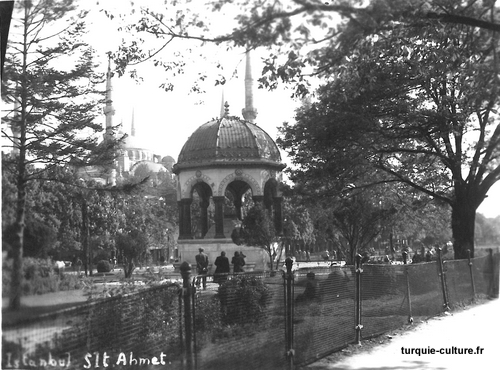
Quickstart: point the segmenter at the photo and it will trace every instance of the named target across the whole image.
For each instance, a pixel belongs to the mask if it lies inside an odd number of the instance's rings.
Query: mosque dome
[[[124,149],[136,149],[149,150],[149,146],[142,140],[141,140],[137,137],[132,135],[128,135],[123,141],[121,144],[121,148]]]
[[[248,121],[232,116],[226,116],[209,121],[199,127],[189,138],[184,145],[179,155],[177,163],[174,167],[174,172],[177,173],[183,169],[238,165],[271,167],[278,170],[282,170],[285,166],[281,161],[281,156],[276,144],[272,139],[262,128]]]
[[[144,160],[146,161],[141,161],[136,163],[131,167],[130,172],[135,172],[136,169],[140,167],[144,169],[145,171],[155,173],[165,172],[167,171],[165,167],[161,164],[150,161]]]
[[[162,163],[175,163],[175,159],[171,156],[167,155],[168,156],[164,156],[161,160]]]

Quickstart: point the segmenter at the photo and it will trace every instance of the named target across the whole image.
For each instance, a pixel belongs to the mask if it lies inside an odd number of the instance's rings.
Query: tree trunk
[[[466,199],[460,199],[458,197],[456,202],[452,207],[452,215],[451,219],[452,227],[454,255],[454,259],[465,259],[468,257],[467,250],[470,249],[472,258],[474,255],[474,238],[475,222],[476,208]]]
[[[354,265],[355,263],[355,258],[357,254],[357,245],[354,243],[356,242],[348,241],[349,247],[349,252],[346,259],[346,265]]]
[[[11,281],[10,291],[9,310],[16,310],[20,308],[22,291],[23,267],[23,244],[24,240],[25,218],[26,188],[26,184],[24,178],[24,170],[23,174],[18,176],[17,187],[17,202],[16,219],[14,227],[15,231],[15,236],[12,247],[13,267]]]
[[[266,249],[267,252],[270,259],[271,274],[272,272],[273,274],[274,268],[274,263],[272,254],[272,250],[271,246],[267,246]]]
[[[23,253],[25,220],[26,194],[26,132],[27,118],[26,108],[28,96],[27,89],[28,80],[25,73],[23,73],[21,84],[21,118],[19,124],[20,137],[19,138],[19,152],[17,160],[17,191],[16,220],[14,225],[15,235],[12,247],[13,266],[9,300],[9,310],[16,310],[20,308],[21,304],[23,269]],[[26,73],[27,67],[27,61],[28,47],[27,43],[28,25],[26,21],[28,17],[28,10],[25,6],[25,11],[23,57],[22,71]]]
[[[135,268],[135,265],[133,261],[134,260],[130,261],[125,260],[124,263],[124,272],[125,278],[131,278],[133,272]]]
[[[85,197],[82,193],[81,213],[82,211],[82,237],[83,255],[85,276],[88,276],[89,265],[88,250],[89,240],[88,213],[88,209],[87,202]]]

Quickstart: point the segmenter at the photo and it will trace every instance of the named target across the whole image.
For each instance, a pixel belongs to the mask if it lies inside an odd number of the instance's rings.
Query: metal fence
[[[284,338],[285,324],[283,319],[285,303],[284,298],[283,280],[280,274],[273,276],[269,273],[262,274],[244,274],[232,276],[219,287],[216,294],[208,296],[201,294],[196,294],[194,299],[195,303],[194,326],[196,360],[198,369],[246,369],[250,368],[261,369],[271,369],[280,368],[285,361],[284,350]]]
[[[485,294],[498,294],[498,253],[492,260],[488,256],[465,260],[436,261],[414,264],[361,264],[359,255],[356,266],[309,267],[293,270],[292,261],[287,259],[288,270],[275,273],[249,273],[214,277],[208,276],[209,288],[205,291],[196,287],[198,276],[192,276],[187,262],[182,271],[183,285],[158,286],[135,293],[96,301],[22,322],[2,322],[2,368],[60,368],[69,369],[108,368],[175,369],[290,369],[308,364],[351,343],[397,328],[418,318],[426,318],[468,303]]]
[[[102,367],[106,364],[118,365],[124,368],[136,365],[147,364],[147,360],[164,355],[162,359],[165,363],[171,363],[173,368],[180,368],[182,350],[180,346],[183,327],[179,310],[178,286],[159,286],[131,294],[101,300],[16,323],[2,322],[2,369],[13,368],[52,368],[77,369]]]

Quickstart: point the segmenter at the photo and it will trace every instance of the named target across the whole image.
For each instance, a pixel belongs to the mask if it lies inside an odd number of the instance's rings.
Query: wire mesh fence
[[[448,295],[449,304],[452,309],[470,303],[474,298],[474,288],[472,284],[469,262],[468,260],[447,260],[443,262],[445,276],[446,288]]]
[[[293,272],[231,274],[226,276],[206,276],[208,284],[207,290],[196,286],[197,277],[187,277],[183,289],[176,285],[155,286],[135,293],[108,298],[16,323],[2,321],[2,368],[20,368],[25,363],[32,368],[48,366],[73,369],[104,367],[153,369],[159,364],[172,369],[204,370],[219,369],[285,369],[310,363],[362,338],[367,338],[399,327],[415,318],[425,318],[439,314],[448,306],[452,308],[469,302],[477,296],[498,295],[498,254],[469,260],[436,261],[405,265],[367,264],[357,268],[353,266],[301,267]],[[188,361],[191,350],[194,363]]]
[[[410,290],[412,313],[413,317],[421,317],[423,318],[436,315],[443,312],[444,302],[441,282],[439,272],[438,261],[429,262],[407,265]]]
[[[197,367],[201,369],[222,369],[229,368],[237,370],[256,369],[276,369],[285,368],[284,343],[284,325],[283,314],[284,308],[283,279],[281,274],[260,273],[262,274],[247,274],[229,275],[227,279],[222,280],[215,294],[195,294],[195,304],[194,325],[196,338],[195,347]]]
[[[404,324],[408,322],[408,301],[405,266],[403,265],[373,264],[375,265],[365,264],[361,275],[362,325],[363,325],[362,334],[364,338],[385,332],[394,328],[400,327]]]
[[[354,276],[351,268],[339,267],[328,269],[320,269],[299,271],[295,274],[294,295],[295,302],[294,319],[294,333],[295,363],[300,364],[309,362],[322,357],[352,342],[354,338]]]
[[[81,305],[77,307],[42,316],[35,319],[10,325],[4,321],[2,325],[2,369],[23,367],[38,368],[49,367],[53,368],[78,369],[115,364],[115,368],[146,365],[152,362],[155,357],[167,364],[175,364],[180,362],[181,356],[180,339],[180,322],[177,286],[159,286],[136,293],[106,299]]]
[[[498,284],[499,280],[498,270],[500,253],[493,256],[483,256],[472,259],[472,268],[475,290],[476,294],[482,294],[488,296],[494,296],[498,297],[499,288]]]

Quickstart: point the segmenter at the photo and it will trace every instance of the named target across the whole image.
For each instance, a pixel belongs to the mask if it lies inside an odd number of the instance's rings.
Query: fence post
[[[475,287],[473,271],[473,265],[471,259],[471,252],[469,248],[467,251],[468,259],[468,263],[470,271],[471,280],[472,294],[472,301],[474,302],[476,299]]]
[[[295,351],[293,347],[293,336],[294,332],[293,323],[294,299],[293,294],[293,284],[294,276],[292,270],[293,261],[289,256],[285,261],[285,265],[287,270],[284,275],[285,285],[285,320],[286,318],[285,326],[286,354],[288,366],[288,370],[293,370],[294,366],[294,359]]]
[[[443,296],[444,304],[443,302],[443,307],[445,311],[446,311],[450,310],[448,301],[446,284],[445,279],[445,274],[443,266],[442,253],[442,248],[438,248],[438,256],[439,274],[441,281]]]
[[[185,336],[185,350],[184,357],[186,365],[188,370],[192,370],[194,361],[193,360],[192,328],[191,313],[191,286],[190,282],[191,274],[191,267],[188,262],[184,261],[180,266],[180,270],[183,281],[183,287],[182,294],[183,292],[184,314]]]
[[[356,302],[355,325],[355,330],[356,334],[355,339],[356,344],[361,345],[361,331],[363,327],[361,323],[362,314],[361,295],[361,275],[363,271],[362,269],[361,262],[362,256],[358,253],[355,258],[356,268]]]
[[[407,251],[403,251],[403,260],[405,267],[406,288],[406,296],[408,303],[408,323],[411,324],[413,323],[412,311],[411,302],[410,287],[409,272],[407,264],[408,259],[408,255]]]

